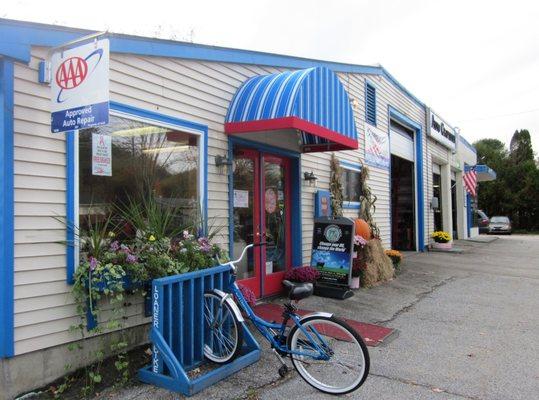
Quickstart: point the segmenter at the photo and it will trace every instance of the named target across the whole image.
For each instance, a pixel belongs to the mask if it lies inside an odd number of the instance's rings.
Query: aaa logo
[[[56,72],[56,81],[57,85],[63,89],[72,89],[78,86],[83,82],[87,75],[88,70],[88,66],[86,61],[79,57],[71,57],[63,62],[58,68]]]
[[[62,96],[64,90],[68,90],[73,89],[81,85],[87,77],[95,71],[103,56],[103,49],[99,48],[89,54],[86,58],[74,57],[69,58],[62,62],[56,71],[55,80],[60,89],[55,102],[62,103],[67,100],[66,96]]]

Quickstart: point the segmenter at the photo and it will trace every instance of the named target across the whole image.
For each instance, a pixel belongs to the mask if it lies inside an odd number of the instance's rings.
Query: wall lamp
[[[230,160],[225,156],[218,155],[216,156],[215,157],[215,165],[218,167],[227,166],[232,165],[232,161]]]
[[[313,171],[309,172],[304,172],[304,180],[308,182],[310,184],[315,184],[317,179],[319,179],[314,175]]]

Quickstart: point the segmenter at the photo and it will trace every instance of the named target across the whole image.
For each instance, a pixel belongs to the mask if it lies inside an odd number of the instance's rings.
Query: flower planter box
[[[450,250],[452,247],[452,243],[450,242],[444,243],[434,242],[433,244],[433,248],[439,249],[442,250]]]
[[[124,276],[121,280],[122,286],[125,291],[132,290],[140,288],[146,284],[142,282],[134,282],[130,276]],[[100,281],[93,284],[93,289],[97,290],[98,292],[103,293],[106,289],[110,289],[111,285],[117,283],[114,281]],[[89,283],[90,282],[86,281],[85,286],[87,288],[89,288]],[[149,281],[146,286],[150,287],[151,283]]]
[[[151,282],[134,282],[130,276],[122,276],[121,283],[124,291],[130,291],[142,288],[142,287],[147,286],[149,292],[151,289]],[[90,309],[95,307],[95,299],[90,308],[90,300],[88,300],[86,316],[87,322],[87,330],[91,331],[97,326],[97,322]],[[93,283],[92,288],[100,293],[105,293],[105,290],[116,284],[116,281],[101,281]],[[151,300],[148,294],[146,295],[144,305],[144,313],[145,317],[151,316]],[[85,286],[88,290],[89,286],[89,281],[85,281]]]

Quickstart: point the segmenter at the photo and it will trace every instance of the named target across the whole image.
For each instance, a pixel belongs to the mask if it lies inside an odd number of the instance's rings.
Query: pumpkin
[[[369,240],[371,239],[371,231],[370,227],[367,222],[363,219],[356,219],[355,222],[355,234],[358,235],[362,236],[364,239]]]

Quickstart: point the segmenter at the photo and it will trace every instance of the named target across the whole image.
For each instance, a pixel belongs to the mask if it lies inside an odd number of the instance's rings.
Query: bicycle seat
[[[300,300],[309,297],[314,292],[314,287],[312,283],[297,283],[286,280],[283,280],[282,284],[283,284],[290,300]]]

